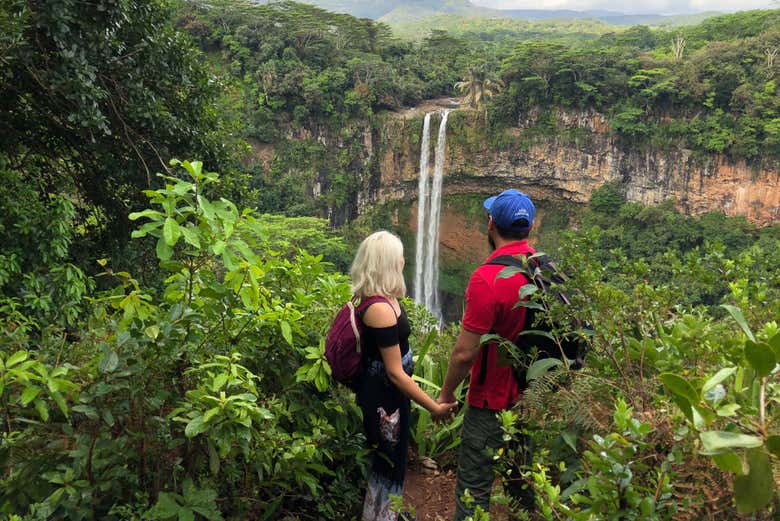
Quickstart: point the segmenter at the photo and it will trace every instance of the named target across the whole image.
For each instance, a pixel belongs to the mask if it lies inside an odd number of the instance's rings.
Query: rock
[[[523,145],[523,126],[532,124],[538,114],[532,111],[522,117],[521,127],[506,131],[509,140],[518,143],[501,148],[489,145],[482,129],[481,115],[473,111],[459,110],[453,113],[459,115],[448,128],[447,163],[445,167],[444,194],[491,194],[509,187],[518,187],[539,200],[587,203],[593,191],[608,182],[617,183],[629,201],[656,204],[668,199],[675,199],[678,209],[690,216],[716,210],[732,215],[742,215],[760,225],[772,224],[780,217],[780,176],[776,170],[756,170],[742,161],[732,162],[720,154],[704,159],[695,159],[688,149],[643,152],[622,145],[610,134],[605,116],[591,110],[579,112],[560,109],[555,113],[559,126],[566,129],[583,129],[585,137],[578,142],[556,137]],[[416,199],[419,156],[419,135],[423,111],[417,111],[414,118],[389,117],[381,126],[377,138],[382,141],[378,177],[369,185],[375,188],[360,198],[362,207],[393,201],[411,201]]]
[[[420,461],[421,466],[424,472],[428,474],[434,473],[438,474],[438,465],[435,460],[428,457],[423,457]]]

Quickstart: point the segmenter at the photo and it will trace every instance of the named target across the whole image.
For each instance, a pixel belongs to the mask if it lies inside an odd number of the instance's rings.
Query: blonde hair
[[[403,245],[399,237],[387,231],[379,231],[372,234],[363,240],[358,249],[350,270],[353,294],[360,298],[363,298],[376,295],[400,298],[406,294],[406,288],[402,270],[403,264]]]

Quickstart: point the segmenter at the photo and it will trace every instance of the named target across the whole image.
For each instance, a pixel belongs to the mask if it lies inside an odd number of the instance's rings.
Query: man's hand
[[[456,401],[446,402],[441,402],[437,399],[437,408],[430,413],[432,418],[435,422],[439,422],[447,419],[453,416],[457,412],[458,404]]]

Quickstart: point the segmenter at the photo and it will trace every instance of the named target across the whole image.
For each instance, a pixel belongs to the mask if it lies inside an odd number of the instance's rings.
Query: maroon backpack
[[[332,371],[333,378],[341,383],[350,384],[352,380],[361,370],[362,354],[361,339],[364,326],[362,322],[362,314],[371,304],[382,301],[388,302],[386,298],[379,296],[373,296],[362,300],[356,307],[354,298],[345,304],[339,311],[334,319],[326,338],[325,347],[325,354]]]

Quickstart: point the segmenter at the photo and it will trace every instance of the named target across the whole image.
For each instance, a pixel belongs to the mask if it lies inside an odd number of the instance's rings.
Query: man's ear
[[[495,229],[495,224],[493,220],[492,216],[489,215],[488,227],[488,231],[491,231]]]

